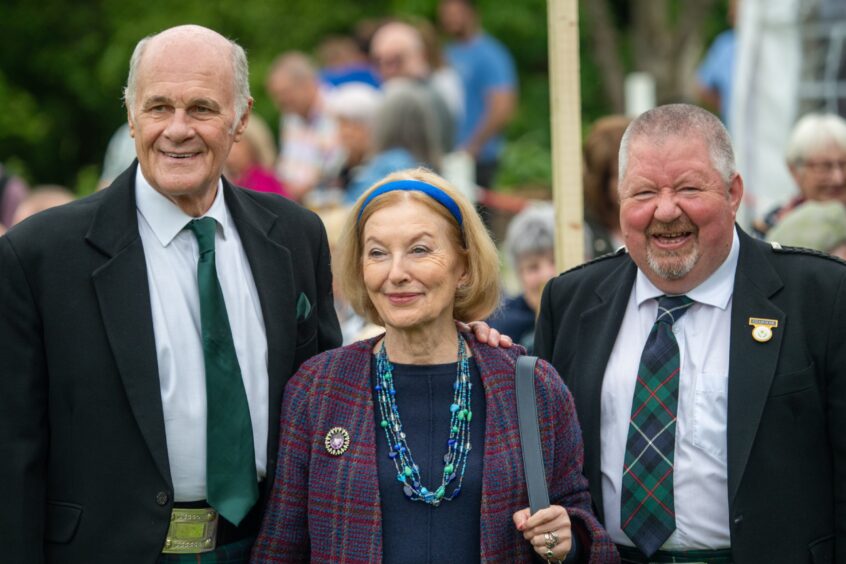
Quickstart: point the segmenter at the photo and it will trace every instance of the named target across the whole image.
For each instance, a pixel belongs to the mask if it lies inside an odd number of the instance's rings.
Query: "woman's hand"
[[[567,512],[562,506],[553,505],[530,516],[530,508],[523,509],[514,513],[513,520],[518,530],[522,532],[525,539],[529,541],[536,553],[548,561],[562,561],[572,548],[572,538],[571,523]]]

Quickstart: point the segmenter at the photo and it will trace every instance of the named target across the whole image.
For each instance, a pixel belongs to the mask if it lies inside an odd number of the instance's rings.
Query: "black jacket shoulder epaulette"
[[[801,247],[789,246],[784,246],[776,242],[772,242],[771,245],[773,252],[780,254],[796,254],[813,256],[829,260],[837,263],[846,267],[846,261],[840,258],[818,250]]]
[[[570,268],[558,274],[558,277],[565,275],[571,272],[579,270],[604,261],[627,254],[627,249],[624,245],[612,252],[605,254]]]

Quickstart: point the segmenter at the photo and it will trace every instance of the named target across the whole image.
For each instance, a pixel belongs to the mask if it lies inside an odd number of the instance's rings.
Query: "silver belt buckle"
[[[168,554],[180,554],[203,553],[213,551],[216,546],[216,535],[219,517],[217,511],[210,508],[173,508],[165,544],[161,553]]]

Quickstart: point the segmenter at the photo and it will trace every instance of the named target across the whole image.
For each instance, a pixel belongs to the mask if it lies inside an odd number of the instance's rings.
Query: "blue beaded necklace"
[[[459,333],[458,340],[458,364],[453,401],[450,407],[449,435],[440,486],[432,490],[423,486],[418,467],[414,462],[410,448],[407,443],[396,401],[396,391],[393,381],[393,366],[388,359],[384,340],[377,356],[377,374],[375,390],[381,416],[380,427],[384,430],[388,445],[388,454],[397,469],[397,480],[401,483],[406,497],[412,501],[422,501],[436,507],[443,501],[455,499],[460,493],[471,445],[470,440],[470,423],[472,419],[471,402],[471,385],[465,342]],[[449,493],[446,488],[457,479],[457,483]]]

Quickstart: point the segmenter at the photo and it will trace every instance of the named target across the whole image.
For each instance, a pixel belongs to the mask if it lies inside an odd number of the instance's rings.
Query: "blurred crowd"
[[[504,146],[504,132],[515,113],[519,94],[514,60],[502,43],[483,30],[477,5],[471,0],[440,0],[436,24],[424,19],[396,19],[360,22],[350,34],[325,37],[312,56],[300,51],[283,52],[273,61],[265,77],[265,89],[279,111],[277,129],[253,111],[246,131],[230,152],[225,168],[227,177],[236,185],[289,198],[320,213],[333,242],[351,204],[378,180],[394,171],[422,166],[439,173],[479,206],[479,190],[497,187],[497,171]],[[846,258],[846,121],[836,114],[812,113],[798,119],[783,156],[795,184],[794,197],[753,222],[756,236],[788,246],[800,246]],[[521,201],[503,239],[498,241],[503,258],[505,286],[513,293],[491,319],[491,324],[530,348],[541,290],[554,273],[555,220],[551,203]],[[631,118],[610,114],[587,125],[583,141],[584,259],[589,260],[614,251],[622,245],[617,191],[619,142]],[[30,186],[0,166],[0,233],[38,211],[73,200],[73,192],[61,186]],[[719,113],[727,126],[735,43],[733,28],[717,36],[697,72],[697,94],[701,103]],[[106,188],[135,158],[135,145],[126,124],[116,130],[106,150],[99,187]],[[336,287],[336,305],[347,343],[374,330],[355,315]],[[735,2],[730,2],[729,23],[734,24]]]

